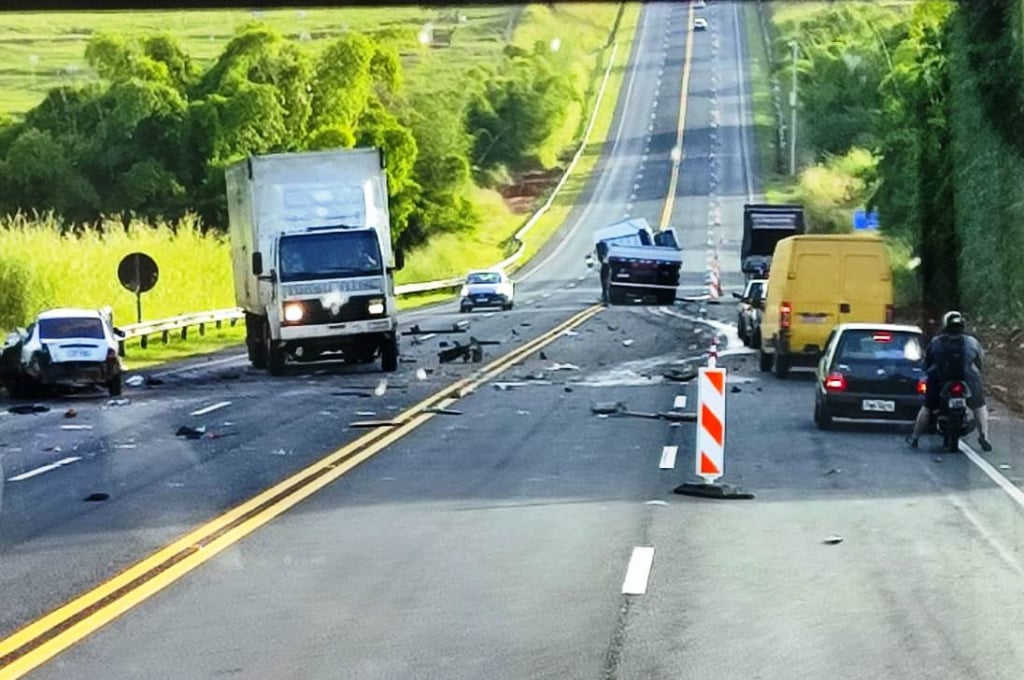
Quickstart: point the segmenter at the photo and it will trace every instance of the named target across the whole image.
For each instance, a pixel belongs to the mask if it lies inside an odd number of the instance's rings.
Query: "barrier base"
[[[754,494],[742,490],[741,488],[726,484],[710,484],[703,482],[697,483],[685,483],[676,487],[673,492],[676,494],[696,497],[729,500],[743,500],[754,499]]]

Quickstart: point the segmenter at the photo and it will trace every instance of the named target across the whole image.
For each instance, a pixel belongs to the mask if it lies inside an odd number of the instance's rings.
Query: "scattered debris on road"
[[[832,468],[825,473],[825,476],[833,475],[837,474],[841,474],[842,470],[838,468]]]
[[[827,545],[837,545],[843,542],[843,538],[837,535],[833,535],[824,539],[823,543]]]
[[[94,426],[90,425],[61,425],[60,428],[62,430],[74,431],[81,430],[92,430]]]
[[[143,386],[146,382],[146,378],[141,375],[133,375],[124,380],[124,384],[131,387],[139,387]]]
[[[517,415],[523,416],[525,415],[529,415],[531,411],[525,410],[517,410]]]
[[[557,363],[557,362],[546,368],[546,370],[554,372],[566,370],[573,371],[577,371],[581,370],[579,366],[571,363]]]
[[[448,415],[463,415],[462,411],[440,407],[430,407],[423,409],[424,412],[437,414]]]
[[[374,389],[374,395],[379,397],[384,395],[388,388],[388,382],[386,378],[381,378],[377,385]]]
[[[401,357],[400,358],[400,362],[403,363],[415,363],[419,360],[413,357],[403,356]]]
[[[688,382],[697,377],[698,373],[697,369],[690,365],[687,365],[682,368],[673,368],[668,372],[663,374],[663,378],[676,382]]]
[[[619,413],[626,410],[626,405],[622,402],[602,402],[591,405],[591,412],[600,415],[609,415]]]
[[[358,421],[350,423],[348,427],[359,428],[391,427],[403,425],[405,421],[387,420],[366,420],[364,421]]]
[[[195,427],[195,428],[188,426],[182,426],[176,431],[175,436],[179,436],[188,439],[200,439],[206,432],[207,427],[203,426]]]
[[[337,391],[331,392],[331,396],[344,396],[355,397],[368,398],[373,395],[369,392],[350,390],[343,390],[341,391]]]
[[[286,451],[282,448],[280,448],[270,452],[270,455],[281,456],[285,456],[290,455],[290,452]]]
[[[130,399],[126,398],[114,398],[109,400],[105,403],[105,407],[116,407],[123,406],[127,405],[131,403]]]
[[[650,500],[645,503],[645,505],[652,506],[666,507],[669,504],[665,501],[661,500]]]
[[[24,405],[20,405],[12,406],[7,409],[8,412],[14,414],[27,414],[42,413],[50,411],[50,408],[44,405],[38,404],[28,404]]]
[[[423,381],[427,379],[427,371],[421,367],[417,369],[415,375],[418,380]]]
[[[83,499],[84,502],[102,502],[107,500],[110,498],[109,494],[100,492],[98,493],[93,493]]]
[[[731,389],[730,387],[730,392],[733,393],[738,393],[742,392],[741,388],[737,385],[732,385]]]
[[[627,339],[622,341],[623,346],[628,347],[634,344],[634,340],[630,339]]]
[[[542,349],[539,354],[539,359],[544,361],[548,360],[548,356]]]
[[[563,332],[563,336],[570,337],[574,337],[579,335],[578,331],[572,330],[567,330]]]
[[[567,385],[568,386],[564,386],[563,391],[567,393],[571,393],[575,390],[572,387]]]
[[[378,414],[374,411],[360,410],[362,411],[356,411],[356,415],[362,417],[370,417],[375,416]]]
[[[77,410],[73,408],[68,408],[64,413],[64,418],[70,419],[75,418],[78,414]]]
[[[1000,470],[1009,470],[1011,469],[1011,465],[1007,464],[1000,464],[999,467]]]

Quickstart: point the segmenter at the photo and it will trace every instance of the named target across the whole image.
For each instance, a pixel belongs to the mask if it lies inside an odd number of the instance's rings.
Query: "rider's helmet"
[[[942,328],[943,332],[951,334],[959,334],[963,332],[965,325],[965,321],[963,315],[958,311],[953,310],[946,313],[942,319]]]

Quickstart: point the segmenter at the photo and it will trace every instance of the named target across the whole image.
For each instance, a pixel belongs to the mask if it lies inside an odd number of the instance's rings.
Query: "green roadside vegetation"
[[[511,253],[511,236],[543,200],[577,146],[611,51],[610,36],[616,27],[621,64],[626,59],[640,6],[630,4],[619,18],[619,5],[573,5],[459,8],[465,19],[449,18],[456,30],[448,49],[391,48],[421,28],[424,12],[436,17],[441,11],[403,9],[391,19],[379,42],[370,42],[370,58],[386,65],[368,73],[378,104],[394,105],[399,111],[429,99],[442,102],[417,116],[408,110],[397,120],[378,111],[357,120],[352,134],[383,142],[413,138],[426,162],[449,142],[474,162],[448,212],[462,205],[474,223],[430,230],[406,221],[409,254],[398,283],[451,277],[473,267],[490,265]],[[98,216],[85,222],[69,220],[60,205],[46,205],[45,185],[55,183],[81,190],[89,180],[64,182],[54,172],[67,169],[68,139],[52,133],[42,144],[32,128],[56,114],[52,88],[48,96],[38,70],[34,84],[44,104],[0,124],[0,176],[26,151],[57,151],[57,162],[37,163],[34,181],[21,183],[41,203],[10,213],[17,187],[6,186],[7,215],[0,220],[0,327],[14,327],[47,306],[113,306],[117,323],[135,322],[134,296],[116,283],[116,264],[127,252],[144,251],[156,258],[161,270],[159,284],[142,298],[144,319],[161,318],[189,311],[233,306],[230,260],[224,233],[190,210],[178,218],[131,210],[132,218]],[[235,19],[236,35],[203,36],[209,25],[226,31],[232,24],[222,17],[215,22],[193,21],[195,13],[169,13],[188,17],[147,23],[146,12],[125,15],[115,29],[127,33],[158,25],[166,30],[182,25],[183,47],[173,54],[195,74],[237,68],[226,55],[245,56],[244,63],[264,63],[291,53],[290,38],[310,50],[309,61],[341,42],[354,31],[380,25],[381,10],[348,11],[340,27],[318,15],[335,10],[308,10],[302,27],[274,21],[274,32]],[[60,32],[62,49],[77,41],[76,54],[92,43],[92,83],[81,69],[57,83],[62,105],[70,96],[109,96],[115,85],[136,85],[147,74],[117,72],[125,66],[126,40],[92,33],[84,13],[65,25],[53,14],[43,26],[19,15],[20,23],[3,29],[22,33],[20,43],[0,30],[0,51]],[[502,113],[521,111],[531,101],[512,97],[492,85],[513,91],[524,80],[538,90],[546,86],[562,96],[545,104],[553,107],[532,138],[532,147],[504,148],[504,155],[474,153],[482,129],[501,134]],[[567,194],[529,235],[530,254],[558,227],[592,169],[610,121],[622,76],[613,72],[589,149],[566,186]],[[139,368],[182,356],[212,351],[241,340],[241,329],[226,327],[183,342],[173,337],[166,347],[156,337],[146,351],[129,341],[127,365]],[[547,184],[515,204],[503,200],[501,192],[527,173],[546,173]],[[403,299],[399,306],[407,308],[449,297],[450,291]],[[430,217],[443,222],[447,197],[442,195]],[[143,42],[145,56],[159,61],[168,55]],[[271,46],[270,54],[243,54],[254,43]],[[0,91],[13,90],[9,73],[0,76]],[[448,86],[471,91],[456,103]],[[267,20],[292,11],[277,10],[253,18]],[[432,140],[422,131],[429,126],[440,128]],[[166,61],[151,71],[167,75]],[[444,23],[436,18],[435,39]],[[396,51],[405,74],[393,62]],[[323,19],[323,28],[306,30]],[[411,180],[421,180],[414,165]],[[117,149],[125,156],[135,149]],[[475,126],[465,120],[475,114]]]

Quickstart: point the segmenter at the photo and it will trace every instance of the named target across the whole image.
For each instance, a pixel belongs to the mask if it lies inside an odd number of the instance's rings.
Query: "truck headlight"
[[[284,305],[284,317],[287,322],[297,322],[301,321],[304,315],[304,305],[300,302],[289,302]]]
[[[385,305],[383,299],[374,299],[369,301],[368,308],[368,313],[371,315],[381,315],[385,313]]]

